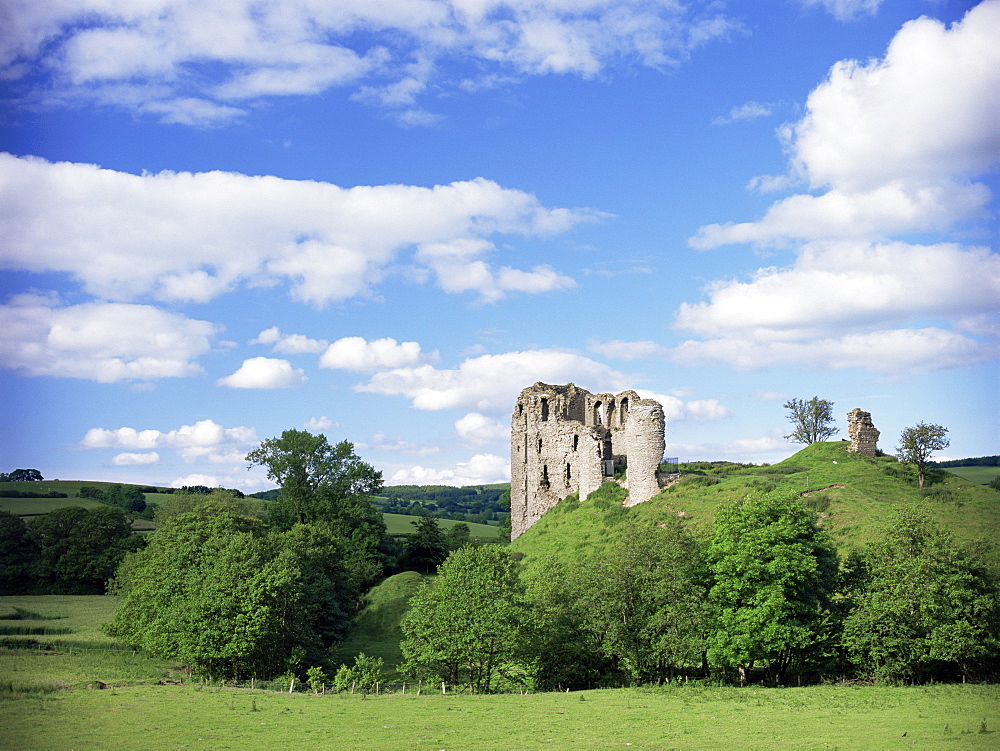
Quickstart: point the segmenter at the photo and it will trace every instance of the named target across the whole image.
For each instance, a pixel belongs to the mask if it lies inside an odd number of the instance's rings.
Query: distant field
[[[980,466],[959,466],[941,468],[945,471],[959,476],[971,482],[979,484],[987,484],[992,481],[995,477],[1000,476],[1000,467]]]
[[[472,538],[495,539],[499,536],[499,526],[481,524],[443,519],[439,519],[438,523],[442,530],[446,532],[457,524],[464,523],[469,527]],[[414,529],[413,523],[420,517],[396,514],[383,514],[387,528],[388,533],[392,535],[413,534]]]
[[[8,498],[0,497],[0,510],[6,511],[17,516],[35,516],[45,514],[60,508],[71,506],[77,506],[87,508],[95,508],[105,505],[95,500],[89,499],[82,499],[74,497],[68,498]]]

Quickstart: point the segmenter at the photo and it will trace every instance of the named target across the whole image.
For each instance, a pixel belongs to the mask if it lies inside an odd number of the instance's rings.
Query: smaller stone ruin
[[[880,433],[872,423],[871,413],[862,411],[860,408],[856,408],[847,414],[848,424],[848,431],[851,442],[848,451],[871,457],[876,456],[877,448],[877,443]]]

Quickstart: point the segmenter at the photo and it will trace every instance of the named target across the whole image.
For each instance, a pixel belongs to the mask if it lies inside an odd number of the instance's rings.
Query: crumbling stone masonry
[[[616,470],[625,469],[624,487],[630,492],[625,505],[631,506],[650,499],[660,491],[659,465],[665,449],[663,408],[656,400],[642,398],[634,391],[594,394],[573,384],[551,385],[539,382],[522,391],[514,408],[511,436],[511,538],[515,539],[562,499],[577,490],[582,501],[607,479],[613,479]]]
[[[866,456],[875,457],[877,449],[877,443],[880,433],[874,426],[871,417],[871,413],[856,408],[847,414],[848,424],[848,431],[851,443],[847,450]]]

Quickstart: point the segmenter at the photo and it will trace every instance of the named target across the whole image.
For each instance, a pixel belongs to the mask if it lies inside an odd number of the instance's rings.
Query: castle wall
[[[626,466],[626,485],[629,490],[629,506],[647,500],[658,492],[658,469],[664,450],[664,415],[660,403],[640,398],[633,390],[615,394],[593,394],[570,383],[562,386],[537,383],[521,391],[512,416],[511,445],[511,517],[512,539],[520,535],[558,502],[572,493],[579,492],[581,500],[598,489],[605,479],[606,463],[609,459],[615,467]]]
[[[877,450],[877,442],[881,432],[874,427],[871,417],[871,413],[856,408],[847,414],[848,424],[848,431],[851,443],[847,450],[866,456],[875,457]]]

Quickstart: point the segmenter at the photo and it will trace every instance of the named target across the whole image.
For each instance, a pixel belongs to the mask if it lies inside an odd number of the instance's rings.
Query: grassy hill
[[[822,523],[831,533],[842,553],[862,547],[873,538],[895,509],[904,504],[918,504],[934,520],[964,541],[983,541],[993,552],[994,559],[1000,567],[1000,553],[995,536],[1000,527],[1000,492],[970,482],[954,474],[936,470],[930,476],[931,485],[920,491],[912,467],[897,463],[893,457],[868,458],[847,452],[847,441],[813,443],[777,465],[762,467],[726,464],[685,466],[681,480],[649,501],[627,510],[619,506],[623,491],[605,490],[580,503],[572,497],[562,502],[510,545],[512,551],[522,553],[525,566],[549,556],[572,556],[575,552],[624,535],[633,524],[653,523],[667,514],[684,517],[698,535],[708,535],[716,510],[725,502],[745,496],[748,492],[786,489],[798,492],[821,514]]]

